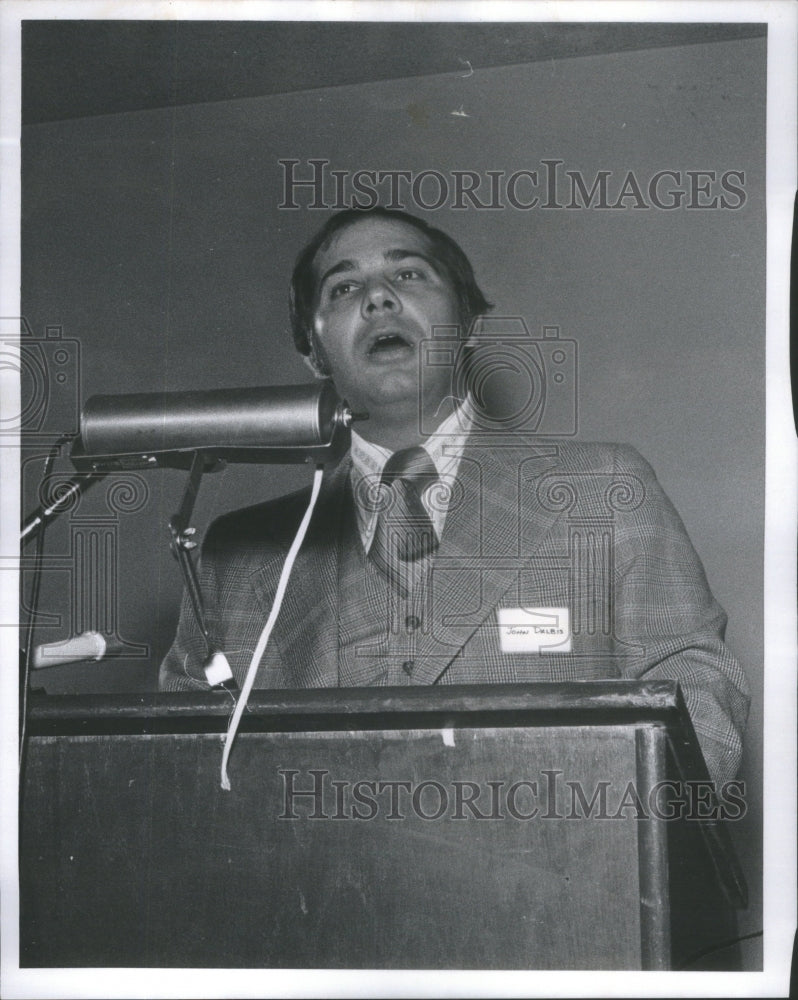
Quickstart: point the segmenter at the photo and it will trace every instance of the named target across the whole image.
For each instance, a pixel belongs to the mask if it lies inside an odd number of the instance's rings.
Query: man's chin
[[[406,423],[418,427],[421,416],[422,387],[420,383],[417,365],[377,369],[365,364],[357,385],[352,387],[353,391],[348,394],[344,387],[339,387],[339,392],[355,410],[369,412],[373,420],[391,424]],[[423,401],[424,414],[439,415],[442,406],[449,413],[447,406],[451,391],[447,382],[445,387],[424,384]]]
[[[394,406],[401,404],[411,404],[417,406],[420,392],[417,367],[386,367],[369,366],[367,370],[368,380],[368,395],[374,405]]]

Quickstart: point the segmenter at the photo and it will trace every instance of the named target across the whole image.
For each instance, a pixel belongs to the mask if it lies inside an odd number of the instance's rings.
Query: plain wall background
[[[552,323],[579,343],[579,438],[632,442],[650,462],[681,515],[704,564],[714,593],[729,614],[728,642],[748,670],[754,696],[745,759],[750,811],[736,832],[754,899],[741,931],[758,931],[760,889],[765,341],[765,40],[755,39],[594,56],[321,90],[27,126],[23,131],[23,313],[38,336],[51,324],[81,343],[80,395],[309,381],[289,335],[286,290],[294,255],[327,213],[279,210],[283,158],[326,157],[333,169],[535,170],[549,157],[590,178],[610,169],[616,186],[629,169],[645,180],[662,169],[743,170],[748,201],[738,211],[442,211],[426,214],[463,244],[498,315],[523,315],[533,333]],[[112,569],[121,637],[150,648],[151,659],[49,670],[45,683],[49,691],[132,690],[150,687],[175,625],[181,583],[168,549],[167,522],[180,500],[182,474],[162,471],[145,478],[147,498],[140,512],[117,516],[118,562]],[[308,468],[237,467],[206,479],[194,521],[202,529],[218,513],[287,491],[310,480]],[[70,630],[69,518],[49,531],[46,550],[56,560],[44,580],[39,640],[64,638]],[[71,517],[99,518],[107,510],[102,486]],[[31,510],[40,462],[24,467],[25,510]],[[75,408],[67,389],[52,405]]]

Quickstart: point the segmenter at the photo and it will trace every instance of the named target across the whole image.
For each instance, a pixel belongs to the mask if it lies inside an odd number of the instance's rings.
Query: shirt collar
[[[423,446],[433,462],[440,477],[453,476],[455,472],[473,422],[466,406],[461,406],[448,416],[424,442]],[[380,476],[387,461],[393,453],[387,448],[365,439],[353,430],[351,436],[351,456],[353,468],[357,478]]]
[[[377,519],[377,515],[372,505],[365,507],[360,501],[361,493],[358,487],[363,479],[379,480],[386,462],[393,452],[363,438],[354,430],[351,437],[352,482],[359,533],[365,550],[368,551],[373,539]],[[463,405],[446,418],[424,442],[423,446],[430,456],[442,481],[453,480],[456,476],[467,438],[473,423],[468,407]],[[439,502],[430,506],[425,501],[427,490],[421,498],[431,517],[437,536],[441,539],[446,516],[446,506]]]

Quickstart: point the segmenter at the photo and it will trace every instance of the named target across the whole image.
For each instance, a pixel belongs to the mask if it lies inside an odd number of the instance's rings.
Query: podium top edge
[[[412,719],[412,728],[443,725],[449,716],[454,724],[479,726],[505,724],[585,724],[615,724],[622,719],[665,723],[685,711],[677,682],[666,680],[648,681],[606,680],[556,683],[358,688],[290,689],[255,690],[250,694],[242,728],[279,729],[284,722],[292,729],[324,721],[323,727],[352,729],[355,718],[369,728],[406,728]],[[159,732],[170,731],[170,722],[178,724],[181,732],[193,721],[197,732],[225,730],[234,702],[227,691],[162,692],[112,695],[32,695],[29,704],[30,734],[74,732],[84,724],[93,732],[108,731],[138,723],[146,730],[150,721]]]

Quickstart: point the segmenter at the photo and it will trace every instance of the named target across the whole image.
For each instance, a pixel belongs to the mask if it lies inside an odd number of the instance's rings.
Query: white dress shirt
[[[421,495],[422,503],[430,516],[437,538],[441,538],[447,512],[446,496],[451,495],[467,437],[472,425],[467,406],[461,406],[442,422],[434,433],[422,443],[434,464],[444,490],[436,482],[427,487]],[[377,513],[372,506],[362,502],[364,491],[358,488],[364,478],[371,483],[379,482],[385,465],[392,452],[382,446],[366,440],[353,430],[351,437],[352,483],[360,535],[366,552],[370,548],[376,527]]]

